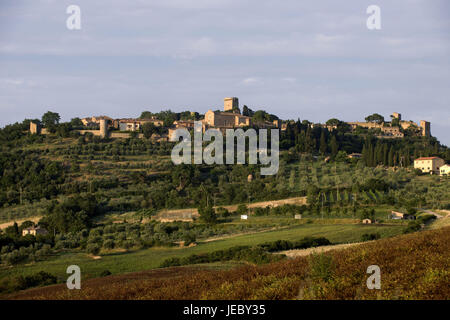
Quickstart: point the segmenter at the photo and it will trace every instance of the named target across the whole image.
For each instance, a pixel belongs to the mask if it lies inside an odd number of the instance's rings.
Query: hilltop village
[[[281,120],[277,116],[268,114],[264,111],[253,111],[244,105],[242,114],[239,105],[238,97],[229,97],[224,99],[223,111],[217,110],[208,110],[203,116],[191,111],[184,119],[176,120],[168,124],[154,116],[145,117],[144,113],[140,118],[128,118],[114,119],[105,115],[88,117],[81,119],[83,128],[76,130],[82,134],[90,133],[101,138],[129,138],[131,132],[136,132],[138,138],[144,137],[143,129],[146,125],[160,128],[159,133],[153,133],[151,138],[156,141],[170,141],[175,129],[185,128],[189,130],[194,128],[194,121],[201,121],[203,132],[209,128],[215,128],[221,130],[223,134],[226,129],[251,127],[258,128],[277,128],[285,132],[288,123],[294,123],[294,120]],[[419,124],[409,121],[402,120],[401,114],[394,112],[391,116],[391,122],[385,121],[383,116],[376,113],[367,117],[365,122],[343,122],[337,119],[331,119],[324,123],[307,123],[312,128],[321,127],[333,131],[344,125],[348,131],[356,134],[367,132],[384,139],[403,138],[408,131],[410,135],[431,137],[430,122],[421,119]],[[47,134],[48,130],[35,121],[30,121],[30,132],[34,134]],[[263,116],[254,117],[258,113]]]

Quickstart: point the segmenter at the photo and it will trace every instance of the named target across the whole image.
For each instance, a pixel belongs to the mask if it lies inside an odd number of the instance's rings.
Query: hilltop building
[[[41,125],[38,123],[32,122],[31,120],[30,125],[30,133],[33,134],[40,134],[41,132]]]
[[[227,112],[234,112],[237,110],[239,110],[239,101],[237,97],[229,97],[224,99],[224,111]]]
[[[439,174],[440,172],[440,168],[445,165],[445,161],[442,159],[438,157],[421,157],[419,158],[414,160],[414,167],[415,169],[419,169],[424,173]]]
[[[156,126],[163,126],[163,122],[162,120],[152,119],[135,119],[131,118],[133,119],[120,119],[116,120],[116,124],[113,126],[121,131],[139,131],[143,125],[147,123],[151,123]]]
[[[46,134],[48,133],[46,128],[42,128],[42,127],[40,123],[36,123],[32,121],[30,121],[30,126],[29,130],[31,134]]]
[[[236,113],[228,112],[224,112],[208,110],[205,114],[204,122],[210,127],[219,128],[230,128],[247,126],[251,126],[251,117],[241,115]]]
[[[351,126],[352,130],[354,130],[359,127],[370,129],[380,129],[382,134],[377,137],[381,138],[404,138],[404,133],[400,129],[406,130],[410,128],[417,128],[417,129],[421,136],[425,136],[427,137],[431,136],[430,126],[430,122],[424,120],[420,120],[419,125],[412,121],[401,120],[402,118],[400,113],[395,112],[390,116],[394,119],[398,119],[398,126],[392,124],[392,122],[384,122],[380,123],[372,122],[347,122],[347,124]]]
[[[430,126],[430,122],[424,120],[420,120],[420,125],[422,136],[426,136],[427,137],[431,136]]]
[[[101,116],[96,116],[88,117],[81,119],[82,122],[85,127],[90,127],[97,126],[99,125],[101,120],[107,120],[109,124],[110,122],[112,125],[113,119],[107,116],[103,115]]]
[[[223,130],[230,128],[249,126],[251,125],[251,118],[247,116],[241,115],[239,111],[239,105],[238,98],[234,97],[230,98],[224,98],[224,112],[208,110],[205,114],[205,117],[203,121],[206,126]]]

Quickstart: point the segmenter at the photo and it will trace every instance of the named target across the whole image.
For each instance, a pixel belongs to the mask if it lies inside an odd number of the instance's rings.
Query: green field
[[[158,267],[166,258],[187,256],[193,254],[205,253],[241,245],[255,245],[269,241],[282,240],[299,240],[306,236],[322,236],[335,243],[359,242],[363,233],[373,233],[377,232],[383,237],[390,237],[401,233],[404,227],[399,225],[385,225],[333,224],[328,225],[316,224],[305,224],[284,229],[236,236],[209,242],[200,242],[197,246],[186,248],[170,248],[166,247],[124,252],[120,252],[103,255],[101,259],[94,260],[85,253],[75,252],[69,252],[61,253],[47,260],[27,265],[19,265],[0,269],[0,279],[22,275],[28,275],[43,270],[58,276],[61,280],[67,277],[65,270],[70,265],[76,265],[80,266],[84,278],[98,277],[103,270],[108,270],[114,274],[146,270]]]

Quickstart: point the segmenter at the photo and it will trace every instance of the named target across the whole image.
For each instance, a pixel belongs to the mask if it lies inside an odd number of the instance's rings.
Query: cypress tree
[[[335,135],[333,135],[331,139],[330,145],[331,151],[332,156],[335,156],[337,154],[338,150],[338,145]]]
[[[320,138],[320,145],[319,150],[320,148],[320,153],[323,155],[325,155],[327,151],[327,144],[324,130],[322,130]]]

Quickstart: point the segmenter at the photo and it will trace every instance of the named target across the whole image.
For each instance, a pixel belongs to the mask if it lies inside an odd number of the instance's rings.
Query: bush
[[[57,278],[53,275],[43,271],[41,271],[33,275],[27,276],[18,276],[15,280],[13,285],[13,289],[16,290],[22,290],[33,287],[40,286],[45,286],[57,283]]]
[[[189,233],[185,233],[183,237],[184,245],[187,246],[191,244],[196,242],[196,237],[194,233],[192,232],[187,232]]]
[[[216,209],[218,216],[223,218],[226,217],[230,216],[230,215],[229,211],[226,208],[220,207]]]
[[[264,243],[259,246],[269,252],[273,252],[280,251],[296,249],[303,249],[320,246],[326,245],[330,245],[331,243],[329,240],[323,237],[316,238],[310,237],[306,237],[301,240],[294,242],[283,240],[279,240],[272,242]]]
[[[108,276],[112,274],[109,270],[105,270],[100,273],[100,277],[104,277]]]
[[[244,204],[239,204],[237,208],[237,214],[242,215],[247,214],[248,210],[247,206]]]
[[[368,241],[380,239],[380,237],[381,237],[379,233],[373,233],[369,234],[367,233],[362,235],[361,239],[363,242]]]
[[[106,249],[113,249],[115,247],[115,243],[114,240],[110,239],[106,240],[105,240],[103,244],[103,247]]]
[[[86,250],[89,253],[93,255],[98,255],[100,251],[100,246],[96,244],[92,243],[91,243],[87,245]]]
[[[281,255],[274,255],[269,253],[263,248],[259,246],[254,247],[244,246],[236,246],[225,250],[220,250],[202,254],[195,254],[182,258],[169,258],[163,261],[160,267],[165,267],[186,265],[204,263],[210,263],[220,261],[231,261],[229,260],[245,261],[258,264],[267,263],[280,260],[285,257]]]

